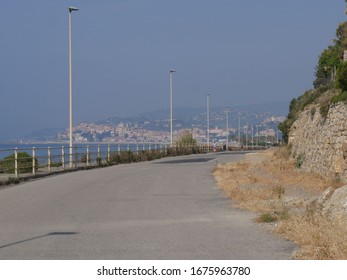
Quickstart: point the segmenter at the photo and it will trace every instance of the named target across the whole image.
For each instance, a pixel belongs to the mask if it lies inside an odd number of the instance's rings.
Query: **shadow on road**
[[[0,246],[0,250],[1,249],[15,245],[22,243],[23,243],[46,237],[52,236],[56,236],[73,235],[78,234],[78,232],[52,232],[50,233],[34,237],[19,241],[15,242]]]

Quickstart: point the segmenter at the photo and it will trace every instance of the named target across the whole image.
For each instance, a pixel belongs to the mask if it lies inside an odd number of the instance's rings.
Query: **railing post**
[[[130,147],[128,143],[127,147],[127,151],[130,151]]]
[[[110,162],[110,143],[108,146],[107,157],[107,161]]]
[[[77,151],[78,147],[76,146],[72,147],[74,148],[75,162],[75,168],[79,167],[78,166],[78,155]]]
[[[121,148],[120,149],[120,144],[118,144],[118,154],[120,154]]]
[[[138,142],[136,145],[136,150],[138,156],[139,153],[139,147]]]
[[[101,164],[100,148],[100,145],[98,145],[97,148],[97,154],[98,160]]]
[[[35,147],[33,147],[32,150],[32,171],[33,175],[36,175],[36,154]]]
[[[48,148],[48,171],[50,174],[51,170],[51,151],[49,146]]]
[[[18,155],[17,146],[15,149],[15,177],[18,178]]]
[[[89,144],[88,146],[87,144],[86,149],[86,162],[87,166],[89,166],[90,160],[90,159]]]
[[[149,151],[151,151],[151,144],[149,144]]]
[[[62,166],[63,171],[65,168],[65,155],[64,146],[62,146],[61,154]]]

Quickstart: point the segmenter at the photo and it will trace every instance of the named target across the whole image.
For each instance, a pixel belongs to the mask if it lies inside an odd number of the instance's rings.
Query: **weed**
[[[305,173],[295,168],[297,160],[291,160],[288,156],[289,152],[282,150],[277,150],[274,154],[270,155],[262,162],[257,161],[232,163],[216,166],[213,173],[218,184],[233,201],[236,207],[260,213],[256,221],[266,223],[276,222],[277,226],[275,231],[298,244],[301,249],[294,257],[300,259],[347,259],[347,227],[335,222],[331,222],[322,215],[320,207],[310,202],[309,198],[314,198],[329,187],[338,188],[342,183],[338,181],[320,176],[315,173]],[[304,154],[298,156],[300,160],[304,160]]]
[[[311,116],[311,120],[315,119],[314,118],[314,116],[316,112],[316,107],[315,106],[311,108],[310,112]]]
[[[345,91],[343,92],[342,92],[339,94],[333,97],[332,96],[331,102],[334,104],[340,102],[345,102],[346,104],[347,98],[347,92]]]
[[[264,213],[263,215],[262,213],[258,219],[259,222],[266,223],[272,223],[278,221],[277,216],[274,215],[269,213]]]
[[[276,150],[274,154],[275,157],[279,159],[289,160],[292,152],[292,145],[290,144],[288,145],[282,146],[277,149]]]
[[[19,184],[20,182],[19,178],[13,177],[9,177],[7,181],[6,182],[7,185],[14,184]]]
[[[305,155],[301,153],[301,154],[298,155],[296,159],[296,164],[294,165],[298,168],[301,168],[302,164],[303,164],[305,159]]]
[[[101,166],[102,164],[102,158],[101,157],[97,157],[96,160],[98,166]]]
[[[61,167],[62,166],[62,162],[51,162],[50,165],[52,167]]]
[[[275,196],[280,200],[282,199],[285,193],[285,191],[284,187],[280,186],[281,185],[277,185],[273,187],[272,190],[272,191],[274,195]]]

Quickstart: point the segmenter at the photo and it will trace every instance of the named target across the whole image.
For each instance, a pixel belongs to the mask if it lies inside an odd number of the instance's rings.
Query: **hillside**
[[[319,108],[323,120],[327,116],[330,106],[339,102],[347,100],[347,21],[339,24],[333,41],[333,45],[328,46],[321,54],[315,68],[315,79],[313,82],[314,89],[309,90],[307,91],[296,99],[295,98],[290,102],[289,111],[287,118],[279,127],[283,134],[285,140],[288,141],[288,134],[292,125],[297,119],[301,112],[305,110],[309,105],[314,104]]]
[[[347,126],[346,122],[347,116],[347,44],[347,22],[343,22],[338,26],[333,44],[324,50],[320,55],[315,71],[316,80],[313,83],[314,89],[308,90],[302,95],[290,102],[289,111],[287,119],[278,126],[282,132],[284,140],[290,144],[292,157],[296,159],[297,166],[307,171],[314,171],[319,173],[324,176],[330,176],[340,180],[347,181],[347,166],[346,162],[347,154]]]
[[[122,135],[125,136],[127,141],[141,142],[146,140],[153,141],[155,137],[162,139],[169,130],[169,109],[165,109],[141,114],[126,118],[114,117],[94,122],[84,122],[74,126],[74,136],[77,136],[76,141],[100,142],[107,141],[123,141]],[[241,136],[245,133],[245,126],[249,134],[256,132],[256,126],[259,133],[271,130],[272,132],[276,130],[280,120],[282,120],[288,111],[287,108],[287,102],[274,102],[245,106],[231,107],[229,111],[229,127],[234,136],[238,127],[238,117],[240,113]],[[174,130],[178,131],[184,129],[195,129],[200,136],[206,135],[206,108],[190,107],[179,107],[173,109],[173,124]],[[24,141],[66,141],[68,136],[68,131],[65,127],[61,129],[49,129],[35,132],[21,139]],[[210,129],[218,128],[224,130],[226,123],[226,115],[224,107],[210,107]],[[148,133],[152,130],[152,134]]]

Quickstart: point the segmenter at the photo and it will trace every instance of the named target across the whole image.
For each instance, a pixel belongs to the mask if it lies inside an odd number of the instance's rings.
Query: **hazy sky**
[[[98,0],[69,1],[65,0],[49,1],[45,0],[1,0],[0,17],[0,89],[1,99],[0,122],[0,140],[19,137],[35,130],[52,127],[68,127],[69,119],[68,34],[68,6],[76,6],[81,10],[73,13],[73,68],[74,90],[74,123],[86,120],[95,121],[112,116],[130,116],[140,113],[169,107],[169,71],[172,67],[177,71],[174,75],[174,106],[206,106],[206,93],[211,93],[210,106],[219,106],[289,100],[302,94],[304,90],[311,88],[318,56],[332,41],[338,24],[346,19],[344,12],[345,4],[343,0]]]

